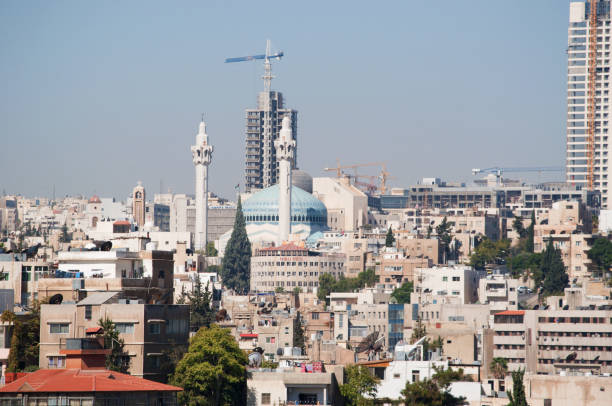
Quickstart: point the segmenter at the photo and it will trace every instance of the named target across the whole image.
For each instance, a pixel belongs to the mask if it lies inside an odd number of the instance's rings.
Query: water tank
[[[292,185],[298,187],[303,190],[309,193],[312,193],[313,183],[312,175],[311,177],[307,172],[298,169],[294,169],[292,172]]]
[[[157,250],[157,243],[155,242],[148,242],[145,247],[146,252],[147,251],[150,251]]]

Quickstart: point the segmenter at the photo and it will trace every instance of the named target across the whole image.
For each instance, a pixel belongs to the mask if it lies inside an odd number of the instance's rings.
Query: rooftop
[[[156,391],[177,392],[183,390],[178,387],[158,383],[129,375],[107,370],[56,369],[41,369],[25,376],[1,388],[0,392],[5,393],[38,392],[50,393],[61,392],[110,392]]]

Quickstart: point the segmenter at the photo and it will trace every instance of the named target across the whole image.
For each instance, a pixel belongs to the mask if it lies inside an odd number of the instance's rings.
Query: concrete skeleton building
[[[246,109],[245,187],[247,191],[251,191],[266,188],[278,183],[279,168],[277,162],[275,142],[280,133],[283,118],[288,116],[293,137],[297,144],[297,111],[285,108],[282,93],[275,91],[264,91],[259,93],[257,101],[257,109]],[[297,167],[297,152],[292,163],[292,168]]]

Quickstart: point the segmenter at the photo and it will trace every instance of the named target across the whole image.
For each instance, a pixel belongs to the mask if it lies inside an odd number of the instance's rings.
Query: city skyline
[[[5,141],[0,168],[8,176],[1,186],[8,193],[51,196],[55,184],[56,196],[75,194],[126,197],[138,179],[152,193],[170,188],[175,193],[191,193],[194,183],[189,147],[203,112],[218,155],[210,170],[210,191],[232,199],[235,184],[244,185],[244,110],[255,107],[257,94],[263,89],[261,63],[224,65],[224,57],[262,53],[268,37],[276,50],[284,50],[285,58],[274,66],[273,88],[288,96],[287,104],[300,112],[300,168],[315,176],[325,175],[321,168],[333,165],[338,157],[344,163],[385,161],[395,179],[391,184],[404,186],[430,176],[469,181],[471,167],[505,166],[564,165],[566,62],[568,5],[551,1],[536,3],[392,4],[378,9],[359,2],[348,8],[341,4],[280,7],[275,2],[266,7],[247,5],[236,15],[232,6],[190,3],[179,9],[158,3],[94,6],[75,3],[39,3],[37,9],[12,2],[1,4],[0,22],[5,34],[0,41],[0,74],[6,87],[0,96],[0,130]],[[107,21],[112,22],[113,32],[105,31]],[[276,24],[260,24],[263,17]]]

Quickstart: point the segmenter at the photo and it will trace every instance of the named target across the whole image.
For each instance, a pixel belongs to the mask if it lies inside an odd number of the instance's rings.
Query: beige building
[[[299,287],[302,291],[311,292],[318,287],[320,274],[328,273],[337,278],[346,273],[346,255],[339,253],[323,253],[310,250],[306,247],[290,243],[277,247],[272,247],[257,249],[251,259],[251,267],[250,290],[254,292],[271,292],[279,288],[289,291]]]
[[[30,306],[34,300],[39,299],[38,294],[38,289],[39,281],[54,276],[53,263],[45,261],[39,261],[28,259],[25,254],[0,254],[0,289],[9,289],[13,291],[14,295],[14,304],[21,307]]]
[[[430,268],[433,264],[432,259],[417,256],[413,257],[407,255],[405,251],[398,251],[396,248],[386,247],[379,253],[378,260],[379,263],[376,267],[376,275],[378,278],[378,286],[389,289],[393,289],[405,282],[413,282],[415,278],[415,270],[418,268]]]
[[[593,239],[591,214],[587,209],[585,205],[576,201],[563,201],[553,203],[552,208],[538,216],[534,228],[534,252],[542,252],[551,238],[554,246],[560,250],[567,272],[571,279],[575,278],[584,279],[590,276],[588,267],[590,263],[587,254]]]
[[[458,304],[464,304],[475,303],[478,299],[478,289],[479,281],[483,274],[468,266],[460,265],[445,267],[421,268],[415,269],[415,280],[414,291],[411,296],[411,303],[428,304],[426,303],[439,304],[451,303]]]
[[[368,198],[366,194],[351,184],[348,177],[338,178],[323,177],[313,179],[313,195],[324,203],[327,209],[327,219],[328,227],[333,231],[346,231],[344,232],[356,231],[365,224],[367,224],[368,206]]]
[[[518,310],[518,288],[521,282],[517,279],[513,279],[506,275],[493,274],[479,280],[479,302],[482,304],[488,304],[492,313],[495,313],[506,310]]]
[[[400,231],[394,233],[396,240],[396,244],[398,248],[404,251],[406,256],[410,258],[423,258],[430,259],[433,265],[437,265],[441,263],[442,254],[439,240],[436,238],[426,238],[409,233]]]
[[[495,314],[493,328],[495,335],[493,357],[507,358],[509,369],[525,368],[529,372],[535,373],[558,374],[590,373],[595,374],[612,373],[612,310],[585,309],[587,310],[510,310]]]
[[[165,359],[165,353],[170,346],[187,345],[189,334],[189,305],[151,305],[124,299],[116,292],[101,292],[92,294],[75,304],[46,304],[41,306],[40,352],[39,361],[40,368],[57,368],[65,366],[65,356],[59,352],[67,338],[82,338],[91,333],[97,331],[99,319],[111,318],[125,343],[125,350],[130,359],[130,374],[149,379],[157,380],[165,378],[160,375],[160,369]]]

